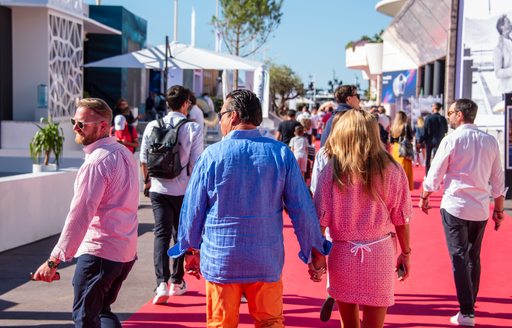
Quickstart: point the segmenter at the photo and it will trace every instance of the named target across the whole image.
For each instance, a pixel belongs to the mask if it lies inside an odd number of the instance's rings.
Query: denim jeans
[[[487,221],[471,221],[460,219],[452,215],[445,210],[441,209],[442,220],[452,265],[458,301],[460,306],[460,312],[463,314],[474,314],[474,307],[479,287],[481,269],[480,262],[480,254],[482,242]]]
[[[135,260],[126,263],[110,261],[90,254],[84,254],[79,257],[76,266],[75,273],[73,279],[74,294],[73,311],[72,316],[75,323],[75,327],[97,328],[102,327],[114,327],[119,328],[121,325],[116,315],[112,313],[110,307],[115,301],[123,282],[126,278],[134,265]]]
[[[169,247],[174,245],[177,241],[180,211],[183,203],[184,196],[173,196],[151,192],[150,197],[155,221],[154,232],[154,264],[157,281],[157,286],[162,282],[168,282],[170,279],[172,283],[181,284],[184,274],[184,255],[178,258],[173,260],[172,269],[172,274],[170,271],[170,259],[167,253]]]

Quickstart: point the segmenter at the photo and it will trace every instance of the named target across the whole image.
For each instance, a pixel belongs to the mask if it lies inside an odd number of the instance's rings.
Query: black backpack
[[[154,127],[149,138],[150,142],[147,161],[148,173],[150,177],[173,179],[179,176],[183,168],[181,165],[179,150],[178,134],[180,127],[190,121],[186,119],[180,120],[174,127],[171,123],[167,128],[162,119],[158,119],[158,127]]]

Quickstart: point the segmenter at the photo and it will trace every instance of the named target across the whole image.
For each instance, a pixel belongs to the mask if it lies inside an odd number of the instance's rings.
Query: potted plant
[[[59,160],[63,150],[64,136],[63,129],[59,127],[59,123],[55,123],[46,119],[42,119],[41,122],[45,125],[43,126],[35,124],[39,129],[34,136],[29,145],[30,151],[30,155],[34,163],[33,168],[33,172],[50,171],[54,171],[58,168]],[[53,152],[54,164],[50,163],[50,157]],[[40,162],[43,157],[43,163]]]

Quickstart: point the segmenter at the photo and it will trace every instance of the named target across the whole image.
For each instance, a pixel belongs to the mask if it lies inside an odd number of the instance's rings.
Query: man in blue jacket
[[[342,85],[335,90],[334,97],[338,105],[331,116],[327,122],[321,137],[321,146],[324,146],[330,133],[333,119],[336,113],[346,111],[352,109],[360,109],[360,96],[358,93],[357,87],[353,85]]]

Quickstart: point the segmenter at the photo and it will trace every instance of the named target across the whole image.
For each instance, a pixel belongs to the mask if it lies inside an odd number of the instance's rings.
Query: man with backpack
[[[163,118],[152,121],[148,124],[143,134],[140,153],[141,168],[144,180],[144,193],[150,197],[155,219],[154,262],[157,286],[153,304],[165,304],[170,296],[176,296],[184,294],[187,290],[184,278],[183,256],[174,260],[171,271],[167,253],[171,240],[176,241],[179,222],[179,216],[186,188],[194,165],[203,149],[203,136],[199,125],[186,119],[190,103],[188,90],[182,86],[176,85],[167,90],[166,99],[170,110]],[[168,283],[169,279],[171,284],[169,289]]]

